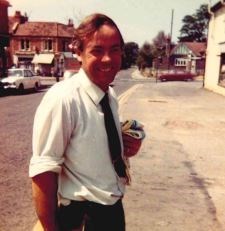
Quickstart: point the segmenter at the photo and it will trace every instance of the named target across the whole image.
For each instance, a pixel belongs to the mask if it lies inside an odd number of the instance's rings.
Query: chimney
[[[73,20],[71,19],[68,20],[68,25],[69,27],[73,27],[74,25]]]
[[[22,24],[28,21],[28,18],[26,12],[25,15],[22,15],[20,11],[15,11],[15,13],[14,17],[17,23],[18,22],[20,24]]]

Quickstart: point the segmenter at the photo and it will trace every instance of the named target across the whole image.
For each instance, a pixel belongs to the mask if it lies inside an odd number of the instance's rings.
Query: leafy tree
[[[167,56],[168,49],[170,44],[170,37],[166,35],[164,31],[159,31],[157,35],[153,40],[153,45],[152,43],[153,49],[153,56],[156,58],[161,58]]]
[[[139,53],[137,60],[137,63],[139,70],[143,70],[147,67],[152,67],[153,57],[153,47],[150,43],[146,42],[145,42],[143,46],[140,48]]]
[[[210,16],[208,12],[208,8],[207,4],[202,4],[199,9],[197,9],[195,14],[191,15],[187,15],[182,19],[183,24],[182,28],[180,30],[180,37],[178,37],[180,43],[181,42],[191,42],[195,41],[198,42],[202,42],[206,41],[207,37],[207,34],[208,24]]]
[[[159,31],[157,35],[153,40],[153,46],[156,47],[166,47],[168,37],[165,33],[164,31]]]
[[[136,61],[138,56],[139,48],[137,43],[133,42],[127,42],[129,43],[125,43],[124,48],[122,63],[122,69],[126,69],[130,67],[132,67],[130,66],[136,64]]]

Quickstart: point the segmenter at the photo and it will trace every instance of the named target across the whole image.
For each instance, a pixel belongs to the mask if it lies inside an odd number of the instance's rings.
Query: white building
[[[225,0],[220,1],[210,8],[210,13],[211,15],[209,23],[208,38],[207,48],[206,53],[206,63],[204,83],[205,88],[221,94],[225,96]]]

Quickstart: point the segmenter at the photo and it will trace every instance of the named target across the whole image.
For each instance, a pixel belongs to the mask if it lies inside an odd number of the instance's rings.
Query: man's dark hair
[[[86,39],[98,30],[101,26],[105,25],[109,25],[115,27],[117,30],[119,34],[121,42],[121,47],[122,49],[124,45],[124,41],[120,31],[116,24],[112,19],[105,15],[103,14],[97,13],[86,17],[81,23],[75,30],[74,36],[72,44],[73,48],[75,52],[78,50],[82,51],[83,49],[83,44]]]

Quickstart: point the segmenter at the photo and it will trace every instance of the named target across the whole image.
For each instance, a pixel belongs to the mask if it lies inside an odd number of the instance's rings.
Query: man
[[[33,196],[38,217],[44,229],[48,231],[69,230],[78,229],[85,220],[85,231],[125,231],[125,225],[124,212],[121,199],[124,195],[124,189],[129,177],[125,174],[121,176],[117,174],[116,164],[118,160],[114,161],[109,147],[110,139],[107,135],[104,118],[103,109],[101,105],[102,98],[107,93],[115,123],[117,128],[122,150],[119,156],[131,156],[136,154],[140,147],[141,141],[128,136],[122,136],[117,110],[118,105],[114,91],[109,85],[114,80],[116,73],[120,70],[122,50],[124,43],[120,32],[115,23],[105,15],[99,14],[93,14],[85,19],[76,30],[73,44],[74,48],[82,63],[79,73],[70,79],[55,84],[45,95],[37,110],[34,121],[33,134],[33,155],[30,162],[29,174],[32,179]],[[125,165],[121,161],[122,169]]]

